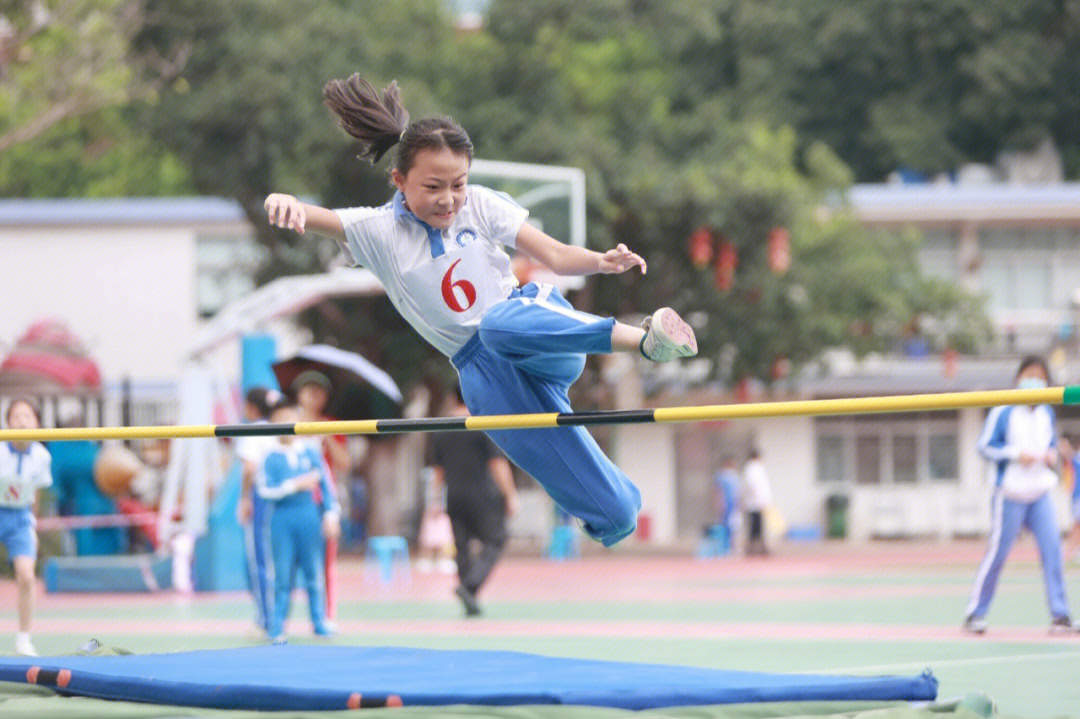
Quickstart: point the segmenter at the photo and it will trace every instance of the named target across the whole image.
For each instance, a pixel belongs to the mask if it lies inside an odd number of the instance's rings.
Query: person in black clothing
[[[518,510],[518,499],[509,462],[491,440],[479,431],[434,433],[431,437],[431,464],[435,472],[435,483],[446,487],[446,505],[453,529],[460,585],[455,590],[464,605],[467,616],[478,616],[481,611],[476,594],[490,574],[502,551],[507,538],[506,519]],[[450,413],[457,416],[466,416],[468,412],[458,390],[455,403]],[[474,553],[471,547],[473,539],[479,540],[480,550]]]

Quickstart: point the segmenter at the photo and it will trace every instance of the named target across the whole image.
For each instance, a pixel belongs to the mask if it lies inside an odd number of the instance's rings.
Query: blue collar
[[[397,191],[394,196],[393,201],[394,218],[399,221],[407,219],[414,221],[423,227],[427,233],[430,242],[432,258],[436,258],[446,253],[441,231],[429,225],[421,220],[411,211],[404,205],[404,196],[401,191]]]

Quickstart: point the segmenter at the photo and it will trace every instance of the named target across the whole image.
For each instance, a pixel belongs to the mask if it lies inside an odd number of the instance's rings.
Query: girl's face
[[[422,150],[416,154],[412,167],[404,175],[394,168],[391,173],[392,180],[405,197],[406,205],[420,220],[437,229],[448,229],[465,202],[469,162],[468,156],[455,153],[446,148]]]
[[[299,412],[294,406],[285,406],[275,409],[270,415],[269,420],[271,423],[294,424],[299,421]],[[295,440],[295,436],[291,435],[281,435],[277,438],[280,444],[287,445],[293,444]]]
[[[1038,364],[1034,364],[1027,367],[1017,375],[1016,382],[1018,386],[1031,384],[1024,380],[1037,380],[1041,381],[1043,388],[1048,384],[1048,377],[1045,371]]]
[[[322,386],[313,383],[309,383],[300,388],[297,394],[297,404],[313,416],[320,416],[325,409],[329,398],[329,394]]]
[[[9,428],[14,429],[35,429],[39,427],[39,423],[36,415],[34,411],[29,405],[24,402],[16,402],[9,407],[7,419]]]

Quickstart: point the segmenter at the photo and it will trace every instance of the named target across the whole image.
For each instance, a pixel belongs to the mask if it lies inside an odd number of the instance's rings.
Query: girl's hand
[[[279,193],[272,193],[265,199],[264,206],[268,214],[269,224],[293,230],[300,234],[304,233],[306,218],[304,206],[297,198],[291,195]]]
[[[625,244],[620,244],[615,248],[602,254],[599,263],[599,270],[603,273],[621,273],[636,266],[640,267],[642,275],[646,274],[647,266],[643,258],[629,250]]]
[[[238,523],[242,525],[246,525],[251,522],[253,515],[253,502],[251,498],[247,497],[242,497],[238,502],[236,515]]]
[[[340,536],[340,520],[336,513],[332,512],[328,512],[323,515],[322,522],[322,532],[325,539],[332,540],[337,540]]]
[[[520,508],[520,501],[517,494],[513,493],[505,498],[505,510],[507,518],[515,516],[518,512]]]
[[[296,485],[298,491],[310,491],[315,489],[320,483],[321,477],[320,473],[316,471],[312,471],[300,476],[295,479]]]

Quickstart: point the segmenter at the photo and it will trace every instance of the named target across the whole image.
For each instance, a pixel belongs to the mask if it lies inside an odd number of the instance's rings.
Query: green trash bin
[[[849,500],[848,496],[840,494],[828,495],[826,502],[827,522],[828,531],[827,536],[831,538],[842,538],[846,537],[847,531],[848,512]]]

